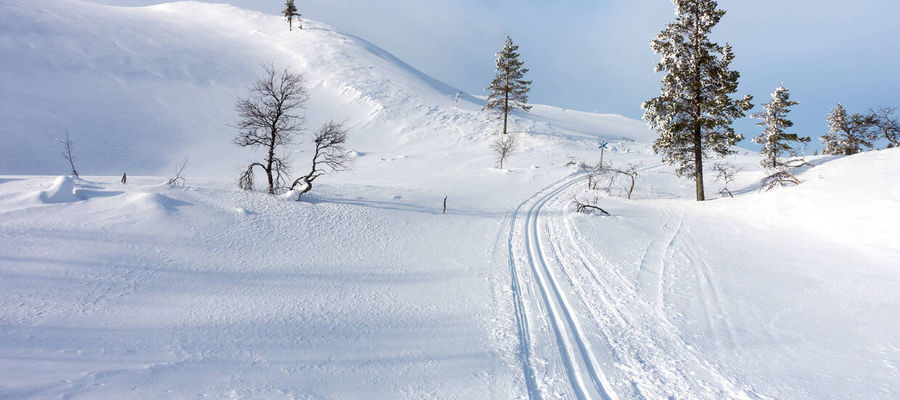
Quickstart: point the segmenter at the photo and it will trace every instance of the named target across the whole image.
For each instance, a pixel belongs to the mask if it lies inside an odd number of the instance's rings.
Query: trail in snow
[[[583,177],[569,177],[547,188],[520,204],[510,225],[510,263],[526,380],[531,398],[566,397],[581,399],[599,399],[680,397],[709,398],[763,398],[737,386],[680,338],[678,329],[667,320],[663,296],[667,279],[665,265],[677,259],[681,242],[676,240],[684,218],[664,207],[642,206],[649,215],[658,214],[665,223],[636,262],[640,271],[654,276],[651,287],[642,286],[623,274],[624,268],[609,263],[601,253],[587,251],[579,243],[584,240],[567,217],[568,196]],[[708,275],[704,275],[709,295],[714,296],[717,290]],[[712,318],[722,313],[708,310]],[[725,321],[724,332],[732,330]]]
[[[513,271],[517,310],[524,301],[521,297],[522,293],[515,263],[530,270],[533,281],[540,293],[542,307],[547,315],[541,317],[552,329],[562,362],[564,371],[568,378],[572,393],[577,399],[616,399],[615,394],[609,390],[609,384],[598,365],[589,344],[585,338],[576,315],[571,312],[566,295],[561,288],[553,272],[546,264],[538,226],[542,209],[553,198],[570,187],[582,181],[583,177],[568,179],[544,191],[541,196],[522,203],[516,211],[516,217],[530,203],[525,219],[524,257],[511,256]],[[526,349],[531,346],[527,328],[527,315],[521,313],[517,319],[525,321],[522,337]],[[526,362],[526,374],[534,373]],[[527,376],[529,386],[533,386],[533,379]],[[515,218],[511,229],[516,230]],[[526,350],[526,356],[531,350]],[[511,244],[513,235],[511,231]]]

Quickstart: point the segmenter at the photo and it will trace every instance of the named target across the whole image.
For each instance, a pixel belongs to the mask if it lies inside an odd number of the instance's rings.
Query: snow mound
[[[900,183],[896,176],[896,171],[900,170],[900,148],[868,152],[846,157],[823,157],[812,162],[818,165],[797,175],[802,184],[792,187],[781,187],[768,192],[750,194],[736,198],[734,202],[729,201],[715,202],[720,211],[734,213],[735,205],[741,210],[738,214],[753,224],[760,224],[781,229],[793,229],[836,243],[856,245],[867,251],[877,251],[887,248],[900,249],[900,243],[895,239],[900,222]]]
[[[177,212],[179,207],[189,205],[186,202],[169,197],[159,193],[141,192],[128,194],[123,202],[123,210],[130,212],[141,213],[163,213],[167,214]]]
[[[50,188],[38,192],[36,196],[40,203],[45,204],[51,204],[66,203],[80,201],[81,199],[76,196],[76,190],[74,178],[70,176],[60,176],[55,179]]]

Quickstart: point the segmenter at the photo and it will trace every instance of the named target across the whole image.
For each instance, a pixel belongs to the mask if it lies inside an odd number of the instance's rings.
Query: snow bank
[[[154,193],[140,192],[138,193],[128,194],[123,201],[123,209],[129,212],[146,213],[169,213],[176,212],[179,207],[190,204],[183,201],[177,200],[159,193]]]
[[[38,192],[36,196],[41,203],[45,204],[49,204],[73,202],[81,200],[76,195],[75,180],[69,176],[58,176],[53,182],[50,188]]]
[[[900,149],[887,149],[879,151],[872,151],[846,157],[828,157],[816,162],[818,166],[806,170],[798,176],[802,183],[794,187],[781,187],[765,193],[751,192],[732,200],[726,199],[714,203],[711,208],[741,219],[750,224],[782,229],[792,229],[803,235],[811,235],[833,243],[851,244],[867,251],[879,251],[889,248],[896,250],[900,249],[900,242],[896,236],[900,222],[900,182],[895,171],[900,171]]]

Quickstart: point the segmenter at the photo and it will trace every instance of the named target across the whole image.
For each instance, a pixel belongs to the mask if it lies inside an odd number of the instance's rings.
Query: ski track
[[[514,291],[517,308],[524,303],[523,294],[517,272],[517,268],[527,268],[533,276],[533,283],[537,286],[546,315],[541,316],[551,327],[564,370],[569,382],[572,395],[578,399],[599,399],[613,400],[618,398],[610,390],[610,385],[598,365],[589,343],[585,338],[576,314],[572,312],[570,304],[557,279],[544,256],[544,246],[542,242],[539,227],[543,207],[551,200],[570,187],[580,182],[584,178],[579,177],[567,180],[543,191],[522,203],[516,211],[511,225],[510,240],[510,262],[514,277]],[[525,217],[524,257],[517,257],[514,252],[515,244],[516,219],[527,204],[531,204]],[[520,320],[525,320],[525,329],[520,332],[524,350],[531,347],[530,333],[527,329],[527,313],[522,311]],[[537,386],[533,379],[527,376],[534,369],[525,362],[526,380],[530,380],[529,393],[532,394],[531,385]],[[519,265],[515,260],[524,260],[526,265]],[[530,350],[526,350],[526,357],[530,354]]]
[[[763,397],[750,388],[742,388],[722,374],[681,338],[679,330],[666,316],[664,295],[669,273],[665,265],[685,257],[704,285],[701,289],[711,329],[735,346],[735,334],[729,320],[716,320],[725,310],[715,305],[722,297],[710,264],[694,262],[699,255],[681,233],[684,215],[673,215],[667,207],[658,207],[665,223],[646,247],[634,266],[639,276],[649,274],[650,287],[643,287],[625,274],[623,268],[612,263],[595,250],[586,251],[570,219],[564,216],[566,204],[564,194],[584,178],[579,176],[566,178],[540,191],[520,204],[512,215],[508,240],[514,302],[519,330],[520,352],[529,398],[534,399],[558,396],[561,391],[576,399],[663,398],[718,398],[757,399]],[[543,365],[539,356],[542,350],[558,359],[559,369]],[[542,349],[538,345],[543,339],[555,349]],[[703,372],[698,377],[688,371]],[[560,387],[565,380],[569,387]],[[539,337],[546,331],[549,337]]]

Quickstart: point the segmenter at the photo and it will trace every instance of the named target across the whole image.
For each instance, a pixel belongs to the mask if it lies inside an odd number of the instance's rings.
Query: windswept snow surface
[[[482,101],[427,76],[370,43],[315,21],[304,21],[306,31],[288,32],[282,18],[222,5],[186,2],[142,8],[119,8],[65,0],[0,0],[0,213],[0,399],[334,398],[421,399],[894,399],[900,397],[900,215],[899,148],[846,157],[820,157],[798,175],[804,184],[758,193],[758,155],[742,152],[729,160],[744,169],[733,188],[737,198],[695,203],[691,183],[674,177],[650,150],[652,135],[639,121],[540,105],[511,119],[524,144],[505,170],[495,170],[487,145],[498,123],[480,110]],[[266,61],[304,73],[312,93],[307,115],[309,128],[331,119],[348,122],[355,159],[354,172],[324,177],[305,201],[235,190],[233,178],[253,153],[231,146],[234,99],[243,95]],[[619,185],[595,194],[612,218],[575,214],[570,203],[587,185],[568,157],[597,162],[597,137],[613,141],[606,162],[641,164],[634,199],[626,200]],[[66,128],[72,133],[81,178],[54,176],[69,169],[53,142]],[[185,156],[192,158],[186,187],[172,187],[144,174],[166,174]],[[298,170],[308,157],[308,142],[290,149]],[[129,172],[128,185],[118,183],[121,171]],[[715,193],[720,187],[710,179],[706,191]]]

